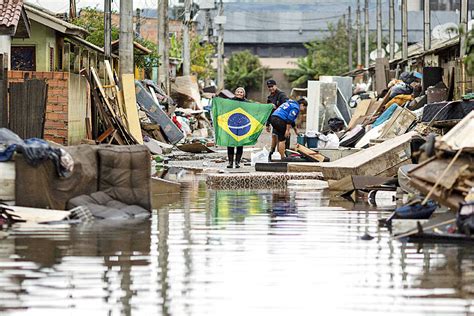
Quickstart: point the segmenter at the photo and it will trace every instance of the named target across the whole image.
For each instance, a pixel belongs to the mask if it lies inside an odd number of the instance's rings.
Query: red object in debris
[[[173,123],[181,130],[182,130],[182,126],[180,122],[178,121],[176,116],[174,115],[172,118]]]

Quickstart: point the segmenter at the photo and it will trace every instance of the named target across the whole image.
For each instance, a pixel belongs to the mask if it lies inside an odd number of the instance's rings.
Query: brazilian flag
[[[273,104],[262,104],[238,101],[215,97],[212,102],[212,111],[215,133],[216,144],[220,146],[237,147],[237,146],[254,145],[257,141],[273,108]]]

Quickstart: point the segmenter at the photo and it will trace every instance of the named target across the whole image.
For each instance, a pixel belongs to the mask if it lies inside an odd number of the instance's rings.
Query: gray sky
[[[66,12],[69,7],[69,0],[26,0],[31,3],[37,4],[50,10],[56,12]],[[76,0],[76,4],[78,9],[84,7],[95,7],[103,9],[104,1],[102,0]],[[134,8],[156,8],[158,0],[133,0]],[[112,9],[115,11],[119,11],[119,0],[112,0]]]

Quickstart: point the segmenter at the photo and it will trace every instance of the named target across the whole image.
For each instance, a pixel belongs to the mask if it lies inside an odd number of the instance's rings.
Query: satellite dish
[[[378,59],[377,49],[370,52],[369,56],[372,61],[375,61],[377,57]],[[385,49],[384,51],[382,48],[381,53],[381,58],[384,58],[386,55]]]
[[[434,39],[441,40],[447,40],[453,38],[458,35],[458,27],[455,23],[451,22],[450,22],[448,23],[447,23],[435,26],[432,31],[432,36]]]
[[[396,43],[394,43],[394,53],[398,52],[400,48],[398,44]],[[390,53],[390,44],[387,44],[386,48],[385,49],[387,53]]]

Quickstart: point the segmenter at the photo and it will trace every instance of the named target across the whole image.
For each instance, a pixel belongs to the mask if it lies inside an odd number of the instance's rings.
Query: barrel
[[[306,143],[308,148],[317,148],[318,146],[318,137],[316,136],[310,137],[306,136]]]
[[[305,134],[301,133],[302,134],[298,134],[297,139],[297,143],[301,145],[305,146],[306,141],[306,137]]]

